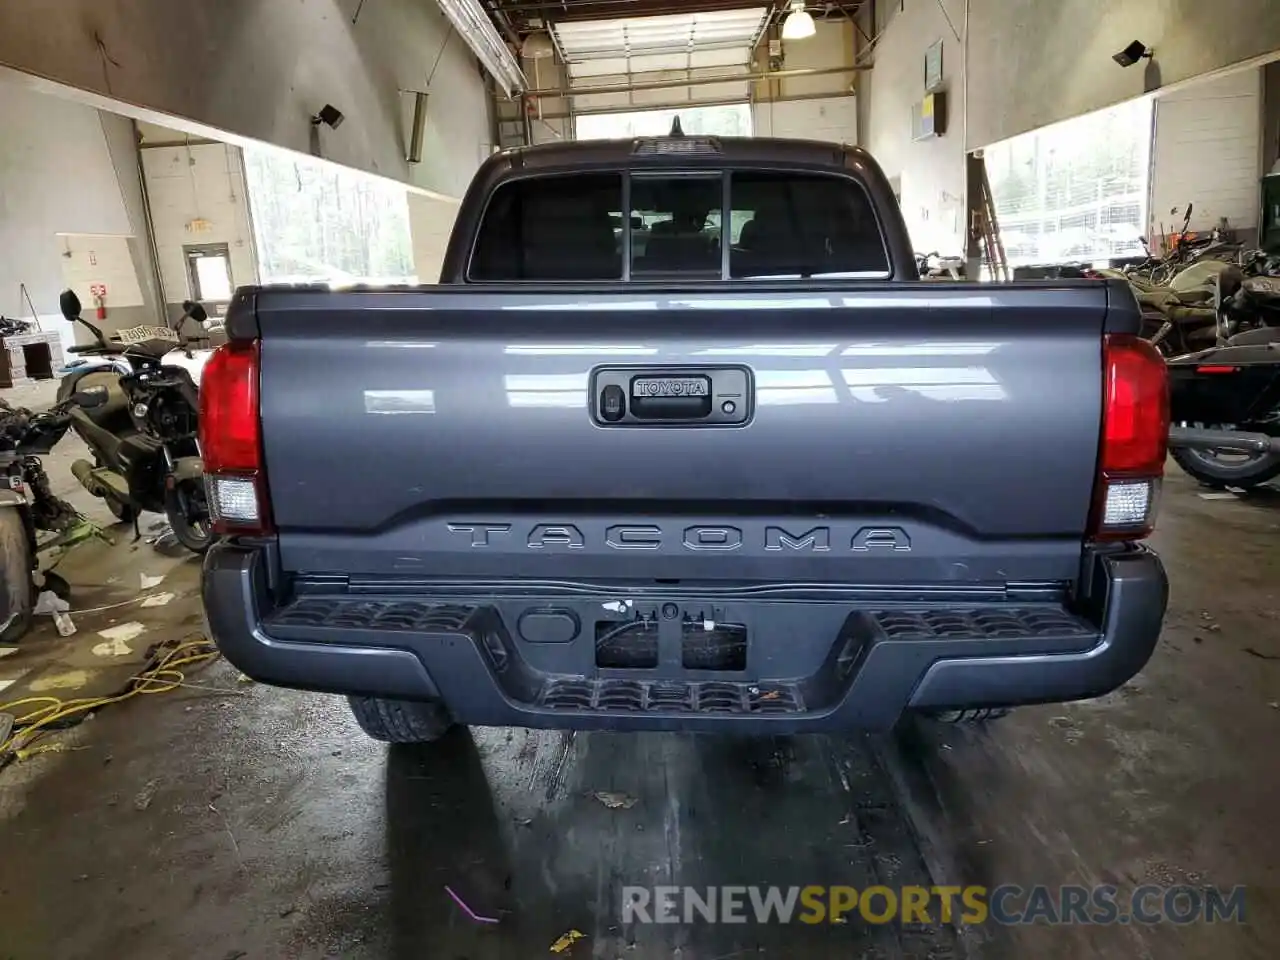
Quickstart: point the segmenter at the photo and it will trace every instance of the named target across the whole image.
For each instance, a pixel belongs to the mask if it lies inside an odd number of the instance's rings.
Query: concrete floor
[[[0,958],[423,958],[442,960],[540,957],[569,928],[587,935],[565,955],[613,960],[838,957],[1244,958],[1273,956],[1280,933],[1280,837],[1270,823],[1280,795],[1275,745],[1280,727],[1280,497],[1209,501],[1172,465],[1157,538],[1173,582],[1172,605],[1161,646],[1147,670],[1122,690],[1097,702],[1026,709],[982,731],[912,721],[890,738],[808,737],[756,741],[670,735],[558,734],[499,729],[459,730],[429,749],[390,749],[363,738],[339,699],[246,685],[222,662],[189,679],[203,685],[114,707],[60,737],[75,750],[33,758],[0,772]],[[622,926],[619,917],[623,884],[852,884],[927,883],[1248,884],[1247,925],[974,928],[835,926]],[[140,554],[103,553],[100,580],[130,569]],[[472,923],[445,895],[446,884],[497,925]],[[638,801],[628,809],[606,809],[592,793],[624,792]],[[190,565],[169,573],[175,583],[195,573]]]

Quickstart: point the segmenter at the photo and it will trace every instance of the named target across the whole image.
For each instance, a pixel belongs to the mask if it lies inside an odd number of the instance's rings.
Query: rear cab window
[[[467,275],[469,282],[756,279],[765,280],[822,278],[885,279],[892,274],[883,234],[867,191],[859,180],[834,173],[748,169],[637,169],[618,173],[541,174],[508,181],[497,188],[483,212]]]

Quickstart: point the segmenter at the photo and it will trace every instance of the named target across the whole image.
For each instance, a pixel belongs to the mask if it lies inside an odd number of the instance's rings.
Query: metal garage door
[[[766,7],[740,10],[721,10],[599,21],[569,21],[552,25],[553,37],[567,67],[569,84],[579,90],[604,86],[612,92],[576,96],[575,108],[578,112],[625,111],[702,102],[746,101],[748,94],[746,81],[685,86],[679,81],[745,73],[766,21]],[[633,90],[625,89],[632,84],[674,84],[656,88]]]
[[[753,104],[753,124],[755,136],[787,137],[826,140],[853,144],[858,142],[856,97],[846,96],[787,101],[766,101]]]
[[[1167,232],[1181,219],[1170,210],[1182,210],[1189,202],[1194,204],[1192,229],[1209,230],[1225,217],[1233,228],[1252,232],[1258,226],[1260,159],[1261,70],[1250,69],[1218,79],[1197,84],[1156,99],[1150,218],[1156,236],[1162,224]]]

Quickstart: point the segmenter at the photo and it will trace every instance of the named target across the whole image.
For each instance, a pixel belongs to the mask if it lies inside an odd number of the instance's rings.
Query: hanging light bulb
[[[797,40],[812,37],[816,31],[815,23],[811,15],[805,11],[805,0],[792,0],[790,11],[783,22],[782,31],[782,39],[787,40]]]

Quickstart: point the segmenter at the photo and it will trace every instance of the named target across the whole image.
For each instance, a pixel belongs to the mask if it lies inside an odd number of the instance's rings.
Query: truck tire
[[[0,642],[15,643],[30,629],[34,599],[31,544],[23,517],[18,509],[7,508],[0,511],[0,623],[5,624],[0,630]]]
[[[1202,483],[1214,487],[1234,486],[1246,489],[1262,484],[1280,475],[1280,455],[1272,453],[1231,461],[1221,460],[1211,451],[1204,451],[1187,448],[1175,448],[1170,452],[1183,471]]]
[[[970,725],[981,724],[1005,717],[1010,713],[1012,708],[1006,707],[984,707],[955,710],[938,711],[931,714],[932,719],[945,723]]]
[[[372,739],[390,743],[422,743],[438,740],[453,724],[441,703],[434,702],[407,701],[353,696],[348,698],[351,709],[359,726]]]

